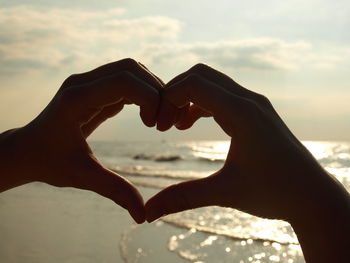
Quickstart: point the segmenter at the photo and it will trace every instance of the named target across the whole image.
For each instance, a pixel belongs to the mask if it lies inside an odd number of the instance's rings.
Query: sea
[[[222,262],[255,263],[270,262],[301,263],[305,262],[296,236],[288,222],[258,218],[234,209],[214,206],[195,209],[167,216],[151,224],[147,223],[139,225],[133,223],[128,214],[104,198],[90,192],[67,188],[61,189],[39,183],[34,183],[0,194],[0,234],[3,243],[0,247],[0,262],[7,262],[141,262],[179,262],[208,263]],[[108,168],[122,175],[138,187],[146,200],[165,187],[183,181],[206,177],[222,167],[229,148],[229,141],[169,141],[149,142],[143,141],[113,142],[91,141],[90,145],[98,159]],[[304,141],[305,145],[326,170],[335,175],[340,182],[350,191],[350,142],[332,142]]]

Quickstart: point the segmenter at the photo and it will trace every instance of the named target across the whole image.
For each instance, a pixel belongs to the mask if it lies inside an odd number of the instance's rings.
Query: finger
[[[183,107],[191,102],[211,114],[228,135],[232,136],[233,128],[239,124],[242,125],[246,122],[247,114],[251,112],[250,107],[250,101],[235,95],[215,83],[209,81],[200,75],[192,74],[164,89],[163,94],[163,99],[164,103],[170,103],[179,108]]]
[[[88,83],[93,82],[101,78],[105,78],[116,73],[124,71],[128,71],[153,87],[158,90],[161,90],[164,84],[161,79],[151,72],[144,66],[132,59],[129,58],[107,64],[85,73],[77,74],[71,76],[65,80],[60,90],[75,86],[83,86]],[[143,114],[143,111],[141,111],[141,117],[143,121],[146,125],[151,127],[155,125],[155,115],[153,118],[149,118],[149,116]],[[90,110],[90,114],[94,115],[96,112]]]
[[[105,121],[109,118],[113,117],[117,114],[122,110],[125,103],[122,101],[123,102],[116,103],[105,107],[90,120],[85,124],[81,127],[84,138],[86,138],[99,126]]]
[[[154,196],[149,200],[145,203],[146,215],[146,221],[151,222],[162,216],[183,211],[200,207],[214,205],[218,205],[217,195],[215,187],[216,186],[215,182],[216,178],[215,175],[209,177],[201,179],[180,183],[176,185],[173,185],[163,190]]]
[[[168,87],[192,74],[200,75],[210,81],[215,83],[230,92],[238,96],[241,96],[247,98],[252,98],[257,94],[245,88],[240,85],[231,78],[225,74],[205,64],[199,63],[191,68],[187,71],[177,76],[168,83],[166,84],[165,88]]]
[[[135,104],[140,106],[140,114],[143,121],[147,126],[154,126],[156,120],[156,116],[158,108],[159,98],[159,91],[134,75],[126,70],[104,78],[102,78],[81,86],[70,87],[61,91],[61,97],[62,111],[69,110],[69,114],[79,122],[84,123],[91,119],[91,112],[101,111],[104,106],[119,103],[123,100],[128,100]]]
[[[128,210],[130,214],[137,223],[141,223],[145,221],[145,212],[143,198],[134,186],[125,179],[105,168],[92,158],[89,158],[83,162],[75,177],[74,187],[92,191],[113,201],[117,204]]]
[[[193,104],[191,103],[179,109],[177,109],[176,116],[176,117],[174,121],[174,125],[175,124],[181,121],[189,110],[190,108]]]
[[[132,59],[129,58],[110,63],[99,67],[95,69],[88,72],[78,74],[74,74],[64,81],[62,87],[67,87],[81,85],[94,81],[101,78],[107,77],[122,71],[128,71],[130,72],[150,85],[159,90],[162,89],[163,85],[162,81],[147,69],[139,63]]]
[[[165,131],[171,128],[173,125],[177,120],[177,116],[179,116],[183,108],[186,108],[186,106],[182,108],[178,108],[171,104],[161,99],[159,109],[157,116],[156,123],[157,121],[157,130],[161,131]]]
[[[175,125],[177,129],[182,130],[188,129],[199,119],[203,117],[209,117],[213,116],[208,112],[198,106],[194,104],[187,108],[187,109]]]
[[[162,88],[165,84],[164,81],[159,77],[156,75],[151,71],[143,64],[140,62],[138,62],[140,66],[141,66],[150,74],[155,78],[157,79],[160,84],[161,82]]]

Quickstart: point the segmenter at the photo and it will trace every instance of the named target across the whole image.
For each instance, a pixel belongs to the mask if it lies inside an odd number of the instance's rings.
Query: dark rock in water
[[[183,159],[182,156],[178,155],[149,155],[141,153],[142,154],[137,154],[133,156],[133,159],[136,160],[149,160],[159,162],[166,162],[175,161]]]
[[[141,153],[142,154],[137,154],[133,156],[133,159],[138,160],[152,160],[153,158],[153,156],[152,155],[148,155]]]
[[[154,160],[154,161],[161,162],[174,161],[181,160],[182,158],[181,156],[177,155],[171,155],[167,156],[157,156]]]

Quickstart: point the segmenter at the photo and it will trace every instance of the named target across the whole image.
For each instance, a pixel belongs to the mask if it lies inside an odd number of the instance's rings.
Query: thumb
[[[103,167],[102,165],[92,158],[88,165],[85,163],[82,170],[80,169],[82,176],[77,177],[82,179],[78,180],[74,186],[83,189],[92,191],[113,201],[117,204],[121,206],[126,209],[137,223],[143,223],[145,220],[145,212],[143,199],[138,190],[126,179],[121,177],[117,174]]]
[[[203,117],[210,117],[213,115],[200,107],[194,104],[191,105],[191,106],[187,108],[185,112],[182,114],[181,118],[175,125],[177,129],[182,130],[188,129],[199,119]]]
[[[125,100],[122,101],[114,104],[109,105],[105,107],[96,115],[81,127],[83,136],[85,138],[89,137],[94,130],[103,123],[103,122],[119,113],[123,108],[125,103]]]
[[[180,212],[185,210],[192,209],[205,206],[216,205],[218,200],[217,199],[216,182],[216,174],[211,175],[211,176],[201,179],[194,180],[180,183],[166,188],[148,200],[145,206],[146,212],[146,221],[151,222],[162,216],[173,213]]]

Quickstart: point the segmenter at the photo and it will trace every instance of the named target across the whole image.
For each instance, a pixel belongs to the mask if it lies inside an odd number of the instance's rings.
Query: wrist
[[[299,204],[303,207],[298,214],[289,221],[297,235],[307,262],[346,262],[350,256],[350,252],[348,249],[348,237],[350,234],[350,196],[346,189],[331,175],[324,171],[324,175],[320,175],[320,180],[315,182],[314,188],[308,195],[308,200],[305,200],[305,204]]]
[[[6,131],[0,134],[0,192],[25,184],[31,181],[27,176],[29,173],[25,171],[25,165],[27,157],[24,151],[25,146],[22,138],[23,128],[17,128]]]
[[[300,200],[299,209],[297,213],[288,221],[292,224],[298,225],[306,223],[310,221],[311,222],[316,219],[321,220],[326,220],[335,216],[340,217],[346,215],[350,215],[350,194],[345,188],[334,176],[323,170],[322,173],[317,174],[317,180],[314,181],[312,187],[309,186],[307,191]]]

